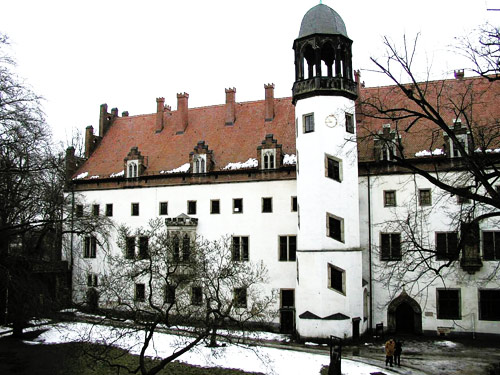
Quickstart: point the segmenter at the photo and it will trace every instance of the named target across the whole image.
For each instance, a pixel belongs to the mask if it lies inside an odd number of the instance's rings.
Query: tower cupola
[[[353,100],[357,98],[357,88],[353,78],[352,61],[352,41],[348,38],[345,25],[339,14],[329,7],[323,4],[318,4],[306,13],[302,21],[298,38],[294,42],[293,48],[295,53],[295,81],[293,87],[293,103],[300,99],[321,95],[328,96],[343,96]]]

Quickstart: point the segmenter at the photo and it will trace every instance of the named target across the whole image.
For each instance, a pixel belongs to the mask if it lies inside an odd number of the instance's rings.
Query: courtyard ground
[[[500,363],[500,343],[480,340],[453,340],[446,338],[433,338],[397,337],[404,342],[402,361],[402,367],[386,368],[384,362],[384,343],[386,338],[364,340],[344,346],[343,351],[342,374],[347,375],[395,374],[418,375],[468,375],[487,375],[487,369],[491,364]],[[214,350],[202,346],[182,356],[180,361],[196,366],[240,369],[248,373],[299,375],[307,374],[316,375],[328,364],[328,347],[312,343],[298,344],[291,341],[289,336],[270,333],[260,333],[250,338],[259,345],[248,348],[241,346],[228,346]],[[69,343],[76,341],[86,329],[92,327],[92,331],[95,335],[91,340],[97,341],[98,337],[109,334],[109,326],[91,324],[83,322],[45,324],[32,329],[27,335],[25,341],[13,340],[5,336],[0,338],[0,374],[42,374],[73,373],[67,366],[82,362],[77,345]],[[156,358],[173,349],[179,342],[179,337],[168,333],[163,332],[157,336],[155,343],[156,350],[147,354]],[[198,374],[182,368],[178,374]],[[129,347],[132,342],[128,341],[117,344],[123,347]],[[200,374],[216,374],[203,368]],[[9,330],[5,327],[0,327],[0,333]],[[244,374],[236,372],[227,372],[227,375]],[[42,371],[43,366],[48,367],[47,372]],[[91,372],[80,372],[85,375]]]

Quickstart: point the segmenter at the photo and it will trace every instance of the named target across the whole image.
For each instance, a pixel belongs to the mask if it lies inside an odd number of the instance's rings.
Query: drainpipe
[[[374,292],[372,286],[372,233],[371,210],[371,190],[370,175],[370,171],[367,167],[367,179],[368,211],[368,232],[369,242],[368,246],[369,254],[369,285],[370,289],[369,308],[369,329],[372,334],[373,332],[373,294]]]

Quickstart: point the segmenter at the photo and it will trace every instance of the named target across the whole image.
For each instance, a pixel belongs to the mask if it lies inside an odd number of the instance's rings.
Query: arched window
[[[193,167],[194,173],[206,173],[206,155],[204,154],[200,155],[195,155],[193,162]]]
[[[127,171],[128,171],[127,176],[127,178],[131,178],[138,177],[138,163],[136,160],[132,160],[127,162],[128,166]]]
[[[182,260],[186,262],[189,261],[190,257],[190,240],[188,235],[186,233],[183,238],[182,256]]]
[[[270,149],[266,150],[262,150],[262,168],[265,169],[274,169],[275,167],[275,149]]]

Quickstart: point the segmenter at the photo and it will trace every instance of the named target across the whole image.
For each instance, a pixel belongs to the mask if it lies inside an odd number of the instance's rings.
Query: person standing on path
[[[393,359],[395,348],[395,343],[393,339],[391,338],[385,343],[385,347],[386,359],[385,363],[386,367],[389,363],[392,368],[393,366]]]
[[[395,344],[394,357],[394,364],[400,367],[400,358],[402,351],[402,342],[398,340]]]

